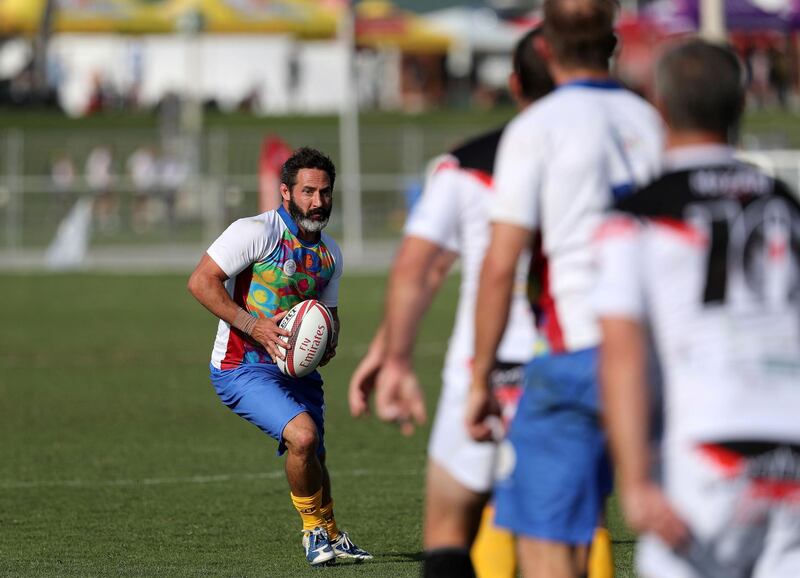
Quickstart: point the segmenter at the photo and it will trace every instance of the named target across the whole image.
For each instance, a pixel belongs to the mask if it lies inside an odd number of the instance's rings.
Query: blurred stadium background
[[[504,86],[509,69],[508,54],[516,38],[539,19],[536,0],[451,1],[363,0],[359,2],[287,0],[0,0],[0,269],[187,267],[230,219],[259,211],[259,191],[280,159],[281,146],[313,145],[330,153],[340,168],[339,193],[332,233],[342,240],[350,264],[366,269],[385,269],[410,201],[419,192],[427,160],[466,137],[508,119],[513,113]],[[777,0],[725,1],[727,30],[748,66],[751,84],[751,112],[742,142],[749,155],[800,188],[800,157],[792,150],[800,139],[797,120],[798,53],[795,30],[800,24],[800,3]],[[617,64],[619,75],[633,88],[647,93],[652,61],[663,44],[698,28],[704,0],[660,0],[653,2],[625,1],[619,29],[623,48]],[[53,252],[58,227],[72,232],[72,246]],[[86,214],[90,200],[95,204],[88,225]],[[75,240],[75,227],[88,233]]]
[[[342,241],[350,269],[365,275],[347,277],[342,293],[343,341],[336,362],[327,367],[330,462],[343,523],[378,559],[348,572],[376,576],[418,575],[425,432],[402,444],[390,426],[347,419],[343,388],[378,323],[386,272],[410,202],[419,194],[427,162],[462,139],[510,119],[514,113],[505,90],[509,52],[517,37],[539,19],[536,0],[358,0],[0,0],[0,347],[0,575],[238,575],[297,576],[305,572],[279,462],[269,459],[273,447],[219,404],[206,380],[214,321],[184,292],[185,276],[211,240],[234,218],[258,212],[261,189],[271,187],[285,147],[312,145],[330,153],[340,170],[332,234]],[[707,9],[721,6],[725,32],[747,64],[750,96],[741,154],[785,178],[795,191],[800,190],[799,50],[800,2],[785,0],[624,0],[618,73],[632,88],[647,93],[652,61],[664,44],[707,25]],[[432,402],[457,293],[457,284],[450,280],[428,319],[418,346],[420,374]],[[619,576],[631,576],[632,540],[612,505],[611,520]]]

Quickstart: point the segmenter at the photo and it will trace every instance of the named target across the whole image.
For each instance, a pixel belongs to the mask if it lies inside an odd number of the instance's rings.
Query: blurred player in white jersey
[[[637,562],[640,575],[650,578],[787,578],[800,576],[800,290],[800,205],[781,182],[735,160],[729,141],[738,128],[744,104],[743,69],[732,50],[696,40],[671,49],[660,61],[656,73],[656,103],[668,126],[664,176],[617,205],[596,234],[599,277],[595,302],[604,336],[601,357],[603,398],[625,515],[632,528],[642,533]],[[644,369],[649,334],[664,373],[664,430],[660,448],[648,448],[649,391]],[[661,480],[652,471],[654,462],[660,462]]]
[[[516,261],[526,248],[534,246],[533,297],[541,344],[526,371],[525,389],[501,455],[503,468],[496,486],[496,523],[517,533],[520,564],[524,577],[576,577],[586,573],[586,553],[610,487],[610,472],[600,420],[596,364],[599,328],[589,300],[596,279],[591,262],[591,238],[594,230],[611,201],[653,178],[659,170],[662,145],[661,123],[654,108],[610,78],[609,61],[615,48],[614,22],[618,5],[612,0],[549,0],[544,3],[543,45],[557,90],[519,114],[503,133],[495,168],[496,199],[490,212],[492,235],[481,272],[476,314],[474,370],[467,415],[468,429],[475,439],[486,440],[492,437],[491,419],[498,409],[490,394],[490,372],[509,314]]]
[[[422,197],[406,223],[405,236],[394,262],[387,292],[385,318],[367,354],[353,376],[350,387],[350,411],[357,416],[366,412],[370,393],[377,385],[376,410],[381,419],[401,422],[406,433],[426,418],[422,394],[413,367],[413,347],[419,325],[450,266],[460,256],[462,269],[458,311],[443,370],[443,386],[428,450],[424,537],[426,577],[474,577],[469,550],[480,524],[482,511],[492,487],[496,445],[476,443],[467,436],[463,421],[474,339],[472,331],[478,271],[488,242],[489,229],[487,215],[490,204],[494,159],[502,128],[483,135],[434,160]],[[513,302],[514,323],[509,326],[499,351],[493,375],[499,390],[494,392],[515,404],[519,391],[521,367],[531,356],[535,335],[531,310],[524,291],[529,257],[520,259]],[[513,73],[509,82],[511,92],[522,107],[550,92],[553,84],[534,46],[535,30],[520,39],[513,57]],[[513,576],[513,556],[501,556],[487,565],[500,572],[500,564],[506,565],[505,576]]]

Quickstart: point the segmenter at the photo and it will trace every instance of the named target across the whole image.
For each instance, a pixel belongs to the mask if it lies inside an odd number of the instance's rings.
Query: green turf
[[[220,405],[207,380],[207,365],[216,322],[184,291],[185,276],[58,275],[0,276],[0,401],[0,576],[296,576],[343,575],[399,577],[419,575],[422,491],[427,429],[406,440],[389,427],[372,420],[354,421],[346,414],[346,382],[373,331],[382,300],[383,278],[346,278],[341,291],[342,335],[338,357],[324,372],[327,384],[327,442],[338,520],[360,545],[376,554],[373,562],[312,571],[306,567],[300,546],[299,519],[292,508],[274,442]],[[428,318],[418,343],[418,369],[433,401],[457,291],[456,279],[450,279]],[[611,526],[617,543],[618,577],[634,576],[629,566],[633,539],[620,525],[617,510],[612,507]]]

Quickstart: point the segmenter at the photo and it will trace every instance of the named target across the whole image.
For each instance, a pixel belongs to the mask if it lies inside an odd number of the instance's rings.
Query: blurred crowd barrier
[[[209,128],[198,138],[163,139],[157,128],[135,129],[17,129],[0,131],[0,268],[36,268],[45,264],[44,258],[82,199],[92,204],[86,239],[87,258],[63,266],[115,266],[122,269],[134,259],[139,267],[188,266],[198,259],[203,249],[234,219],[259,213],[259,157],[265,136],[264,129],[234,128]],[[343,247],[351,265],[380,269],[387,267],[410,205],[420,193],[426,165],[431,158],[486,127],[447,125],[424,128],[389,123],[385,126],[364,126],[361,132],[361,213],[362,235],[355,247]],[[291,146],[313,146],[327,152],[340,167],[334,212],[328,230],[336,239],[343,239],[342,178],[337,125],[299,127],[281,137]]]
[[[0,132],[0,269],[75,268],[152,269],[187,268],[194,264],[206,246],[234,219],[259,213],[259,156],[265,136],[263,129],[233,128],[211,128],[194,140],[164,140],[157,129],[17,129]],[[343,247],[350,267],[386,271],[409,208],[421,192],[426,166],[430,159],[486,127],[445,124],[427,126],[390,124],[361,127],[361,238]],[[786,181],[796,191],[800,191],[800,150],[762,150],[743,152],[742,157]],[[300,127],[282,136],[290,146],[310,145],[327,152],[340,165],[338,126],[333,123],[323,127]],[[328,231],[336,238],[343,241],[342,174],[337,181],[335,210]],[[53,251],[55,244],[73,243],[66,253]]]

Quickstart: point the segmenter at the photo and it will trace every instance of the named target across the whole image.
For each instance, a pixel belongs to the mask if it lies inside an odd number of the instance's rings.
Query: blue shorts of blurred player
[[[307,411],[317,427],[319,443],[317,454],[322,456],[325,452],[324,443],[324,403],[323,382],[320,374],[316,371],[303,378],[294,378],[286,376],[274,364],[245,364],[233,369],[222,370],[211,367],[211,381],[221,401],[235,413],[254,425],[279,442],[277,455],[282,455],[286,450],[282,435],[284,429],[289,422],[300,413]]]
[[[606,446],[606,437],[600,423],[597,375],[597,347],[569,353],[536,358],[527,365],[525,388],[501,455],[507,453],[514,457],[500,462],[510,464],[496,485],[496,523],[520,536],[575,545],[590,544],[600,519],[606,499],[612,489],[612,474]]]

